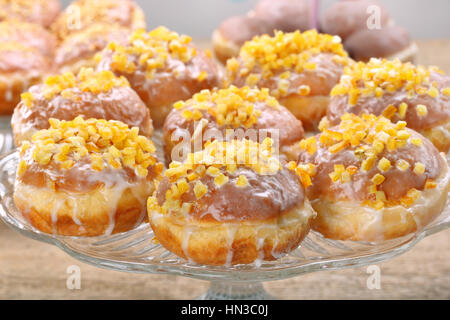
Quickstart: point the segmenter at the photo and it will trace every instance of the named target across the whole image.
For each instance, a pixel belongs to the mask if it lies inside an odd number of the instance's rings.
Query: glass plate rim
[[[268,281],[284,279],[311,272],[359,267],[376,263],[390,259],[408,251],[424,238],[450,227],[450,215],[437,223],[442,214],[433,221],[430,225],[419,231],[401,238],[405,240],[398,245],[379,252],[366,255],[347,258],[328,258],[322,261],[310,261],[305,264],[288,266],[277,269],[269,270],[262,268],[258,270],[228,270],[224,265],[223,270],[207,270],[208,266],[193,264],[171,265],[167,264],[132,262],[122,261],[85,254],[71,247],[67,240],[77,239],[77,237],[64,237],[47,234],[33,228],[12,217],[3,203],[3,198],[6,192],[4,183],[0,180],[0,217],[10,228],[31,239],[54,245],[71,256],[78,260],[101,268],[119,271],[138,273],[165,274],[179,275],[197,279],[213,281]],[[14,150],[0,157],[0,171],[3,171],[4,162],[13,161],[18,151]],[[142,228],[146,228],[145,223],[137,228],[125,233],[113,235],[126,237],[131,234],[136,233]]]

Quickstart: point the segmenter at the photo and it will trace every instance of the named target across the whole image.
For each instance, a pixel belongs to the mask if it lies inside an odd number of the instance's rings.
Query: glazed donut
[[[274,148],[284,154],[288,155],[289,159],[297,159],[298,142],[302,139],[304,134],[302,124],[284,107],[268,94],[268,89],[250,89],[246,87],[240,88],[232,87],[211,92],[206,89],[194,95],[192,99],[175,103],[174,108],[166,119],[163,129],[163,133],[166,154],[169,159],[178,161],[185,160],[179,154],[181,147],[187,147],[190,152],[196,152],[195,148],[201,148],[206,141],[215,139],[216,140],[250,139],[254,141],[260,141],[269,136],[274,142]],[[200,140],[196,147],[196,139]]]
[[[386,8],[381,5],[378,1],[368,0],[363,0],[359,1],[337,1],[326,10],[321,21],[321,31],[328,34],[337,35],[344,41],[353,34],[362,30],[368,30],[368,21],[370,17],[369,8],[375,6],[379,8],[379,27],[383,28],[393,23],[389,13]]]
[[[219,85],[219,70],[210,56],[193,46],[190,37],[173,32],[163,27],[159,27],[149,32],[138,30],[129,37],[129,42],[125,47],[113,42],[101,53],[97,56],[98,62],[97,70],[110,70],[119,75],[125,76],[129,81],[132,87],[139,95],[150,110],[155,127],[160,128],[175,101],[188,99],[195,93],[205,89],[211,89]]]
[[[311,220],[316,216],[305,196],[303,184],[295,172],[285,168],[271,152],[271,138],[266,138],[261,144],[248,140],[236,140],[224,142],[215,141],[206,145],[204,150],[190,154],[184,163],[172,162],[154,195],[148,199],[148,212],[151,225],[157,239],[165,248],[183,258],[197,263],[210,265],[259,264],[263,260],[274,260],[296,248],[309,231]]]
[[[7,42],[17,42],[35,49],[45,56],[52,59],[55,52],[56,46],[56,38],[47,30],[39,25],[25,22],[18,20],[6,20],[0,22],[0,42],[4,43]]]
[[[52,68],[51,64],[48,58],[41,54],[37,49],[22,43],[13,41],[0,43],[0,115],[8,115],[12,113],[15,107],[20,100],[21,93],[26,90],[32,85],[41,82],[43,77],[47,74],[51,72]]]
[[[61,3],[57,0],[0,0],[0,21],[12,19],[16,19],[27,22],[38,24],[45,28],[49,28],[61,11]]]
[[[410,63],[402,63],[398,60],[391,61],[376,59],[371,59],[367,64],[360,62],[346,69],[338,85],[332,89],[327,118],[332,125],[339,122],[342,115],[348,112],[356,114],[369,113],[377,115],[383,115],[392,121],[405,120],[409,128],[416,130],[431,140],[440,151],[447,152],[450,147],[450,78],[434,67],[426,68],[419,66],[415,66]]]
[[[22,94],[22,99],[14,111],[11,121],[15,143],[18,147],[24,140],[30,140],[37,131],[49,128],[49,118],[61,120],[72,120],[79,115],[89,118],[95,118],[120,121],[131,127],[137,126],[143,136],[151,137],[153,129],[148,109],[135,92],[131,89],[127,80],[122,77],[115,77],[110,71],[95,72],[91,69],[82,69],[77,76],[70,73],[48,77],[43,84],[31,87],[28,92]]]
[[[130,0],[116,1],[118,0],[76,0],[71,3],[58,17],[51,27],[52,31],[62,40],[72,34],[85,29],[93,24],[113,25],[116,24],[129,29],[134,30],[146,27],[145,16],[142,10],[134,1]]]
[[[403,236],[423,228],[441,213],[447,201],[450,179],[450,174],[445,156],[438,151],[429,140],[413,130],[406,128],[406,122],[402,121],[394,124],[385,117],[365,114],[360,117],[353,114],[344,114],[338,126],[331,127],[321,126],[321,133],[302,141],[301,145],[303,150],[299,157],[298,165],[309,165],[314,167],[315,171],[312,177],[312,185],[307,190],[307,195],[318,215],[313,224],[313,228],[329,238],[344,240],[367,241],[379,241]]]
[[[272,35],[275,30],[290,32],[297,30],[305,31],[311,28],[312,24],[310,20],[310,10],[309,1],[303,0],[260,0],[254,9],[244,16],[237,16],[231,17],[223,21],[219,27],[213,33],[212,39],[215,54],[219,61],[225,64],[228,59],[237,56],[240,48],[245,42],[250,40],[255,36],[266,34]]]
[[[411,42],[409,33],[405,28],[397,26],[388,26],[384,28],[371,30],[366,29],[354,33],[345,40],[344,45],[350,56],[356,60],[361,61],[369,61],[371,57],[380,58],[385,58],[388,60],[394,60],[396,57],[402,61],[408,61],[413,62],[417,49],[416,44]]]
[[[297,118],[301,120],[306,130],[312,130],[316,128],[321,118],[325,115],[329,100],[329,94],[331,90],[338,82],[345,66],[351,62],[343,48],[339,38],[328,35],[317,33],[314,29],[303,33],[298,32],[286,33],[279,31],[272,37],[266,35],[255,37],[252,41],[246,42],[240,51],[239,57],[227,60],[227,82],[240,87],[245,85],[263,88],[269,88],[271,95],[278,99],[279,103],[288,108]]]
[[[101,51],[107,46],[109,42],[116,42],[122,45],[126,44],[127,40],[131,33],[130,29],[117,25],[111,25],[101,24],[92,24],[79,32],[71,34],[60,43],[55,55],[55,60],[56,68],[62,73],[67,72],[78,73],[82,67],[95,68],[96,62],[94,58],[97,53]]]
[[[38,131],[33,137],[32,142],[27,141],[22,144],[14,192],[14,201],[17,208],[34,227],[46,233],[70,236],[95,236],[128,231],[142,222],[146,214],[145,201],[155,188],[155,181],[161,178],[162,166],[154,156],[155,148],[152,142],[145,137],[138,135],[139,130],[136,126],[131,129],[125,124],[118,121],[110,121],[93,119],[85,120],[80,116],[71,121],[49,120],[51,128]]]

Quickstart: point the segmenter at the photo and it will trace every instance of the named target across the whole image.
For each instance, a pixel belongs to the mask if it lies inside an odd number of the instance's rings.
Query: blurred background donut
[[[261,141],[266,137],[272,138],[274,142],[274,148],[290,158],[294,159],[298,143],[305,136],[301,121],[295,118],[284,106],[280,105],[276,99],[270,96],[267,89],[251,89],[247,87],[239,88],[232,86],[225,89],[214,91],[203,90],[188,100],[175,103],[174,108],[167,117],[163,128],[166,155],[169,159],[180,161],[184,160],[179,154],[181,147],[188,147],[189,151],[202,147],[208,140],[217,140],[250,139],[254,141]],[[173,150],[178,159],[174,159],[172,152]],[[200,145],[195,145],[198,138]],[[189,141],[184,141],[187,136]],[[177,150],[172,149],[177,146]]]
[[[0,43],[13,42],[17,42],[35,49],[49,59],[53,59],[57,43],[56,38],[47,30],[39,25],[18,20],[5,20],[0,22]]]
[[[126,28],[133,30],[146,27],[145,16],[143,12],[140,8],[134,1],[130,0],[119,1],[115,0],[76,0],[71,3],[58,17],[51,27],[52,30],[59,39],[63,40],[71,34],[78,32],[92,25],[97,23],[109,25],[113,24],[117,24]]]
[[[59,0],[0,0],[0,20],[16,19],[32,23],[38,24],[45,28],[49,28],[52,23],[54,22],[61,10],[61,4]]]
[[[186,163],[172,162],[159,186],[155,195],[149,198],[148,203],[149,220],[157,238],[165,248],[185,259],[201,264],[230,266],[235,264],[260,263],[264,260],[273,260],[281,257],[297,247],[309,231],[311,222],[315,215],[305,195],[304,186],[295,171],[289,169],[282,165],[272,153],[271,139],[267,138],[261,144],[248,140],[234,140],[226,142],[215,141],[206,145],[204,150],[189,155]]]

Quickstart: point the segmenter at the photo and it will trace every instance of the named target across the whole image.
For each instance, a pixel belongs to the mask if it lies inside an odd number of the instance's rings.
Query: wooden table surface
[[[28,239],[9,229],[0,222],[0,299],[192,299],[207,290],[208,282],[169,275],[150,275],[123,273],[101,269],[79,262],[53,246]],[[366,267],[334,271],[323,271],[284,280],[265,283],[265,287],[270,294],[283,299],[450,299],[450,230],[446,230],[425,239],[408,252],[396,258],[378,264],[381,271],[381,289],[367,289],[366,281],[369,275]],[[450,40],[418,41],[420,49],[418,63],[426,65],[437,65],[450,75]],[[81,290],[70,290],[66,288],[67,268],[72,265],[78,265],[81,270]]]

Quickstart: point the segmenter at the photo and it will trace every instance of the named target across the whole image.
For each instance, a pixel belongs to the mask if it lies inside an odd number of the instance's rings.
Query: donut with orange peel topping
[[[135,32],[130,36],[127,46],[112,42],[102,53],[97,56],[98,61],[97,70],[109,70],[128,79],[132,87],[146,104],[151,112],[155,127],[161,128],[167,115],[171,111],[173,102],[188,99],[194,94],[204,89],[211,89],[220,85],[219,70],[210,56],[206,53],[196,48],[192,43],[191,38],[185,35],[180,35],[162,26],[148,32],[141,30]]]
[[[9,41],[0,43],[0,115],[9,115],[13,113],[14,108],[20,100],[20,95],[32,85],[40,83],[44,77],[52,71],[52,66],[48,57],[44,56],[38,49],[23,43],[15,41]]]
[[[145,201],[155,188],[155,181],[159,181],[163,167],[155,158],[155,148],[150,139],[140,135],[137,127],[130,128],[125,124],[118,121],[110,121],[94,119],[85,120],[80,116],[71,121],[50,119],[50,128],[41,130],[35,133],[31,141],[25,141],[20,149],[20,154],[14,193],[14,203],[23,216],[37,229],[46,233],[70,236],[95,236],[128,231],[138,225],[145,219],[146,213]]]
[[[76,0],[66,7],[51,26],[51,29],[57,36],[59,40],[63,40],[72,34],[77,33],[97,23],[102,24],[106,27],[109,25],[118,25],[131,30],[143,29],[146,27],[145,16],[142,10],[134,1],[130,0],[119,1],[115,0]]]
[[[298,165],[311,164],[316,168],[306,193],[318,215],[313,224],[313,228],[329,238],[342,240],[377,241],[399,237],[418,231],[435,219],[442,211],[446,204],[450,183],[450,173],[445,156],[437,150],[429,140],[413,130],[407,128],[404,120],[394,124],[384,117],[364,114],[360,117],[353,114],[344,114],[339,125],[331,127],[322,126],[320,134],[301,141],[302,152],[299,157]]]
[[[172,162],[167,170],[154,195],[148,199],[148,212],[151,225],[157,239],[164,247],[179,256],[193,262],[210,265],[226,265],[260,263],[264,260],[274,260],[296,248],[309,231],[311,222],[315,215],[305,196],[304,186],[296,172],[301,172],[305,182],[310,170],[301,167],[289,169],[282,165],[277,158],[272,155],[272,141],[267,137],[261,144],[249,140],[215,141],[208,143],[202,151],[190,154],[185,162]]]

